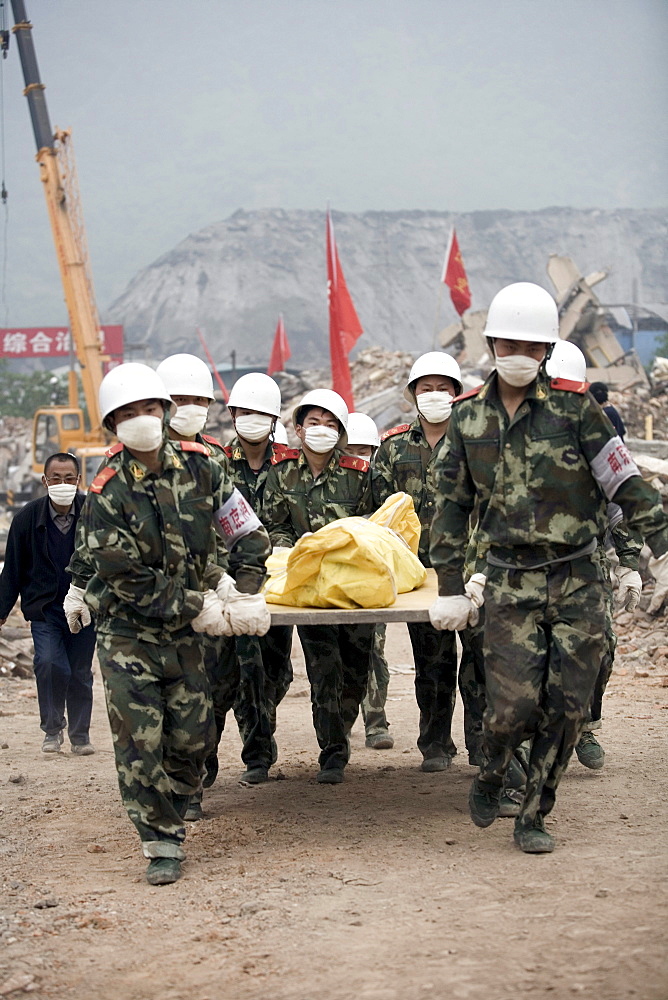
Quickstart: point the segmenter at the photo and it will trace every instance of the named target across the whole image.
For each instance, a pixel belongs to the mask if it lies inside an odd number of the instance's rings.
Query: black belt
[[[509,563],[496,557],[489,551],[486,558],[488,565],[509,570],[516,570],[529,571],[538,569],[564,562],[568,562],[580,557],[590,555],[595,552],[598,544],[597,539],[593,538],[587,545],[566,555],[530,565],[520,565]]]

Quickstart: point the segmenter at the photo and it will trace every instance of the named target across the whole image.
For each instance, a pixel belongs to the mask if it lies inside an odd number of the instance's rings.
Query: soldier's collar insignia
[[[144,478],[147,473],[147,469],[136,461],[132,461],[129,466],[131,474],[136,481],[140,481]]]
[[[547,398],[547,393],[544,388],[541,384],[537,384],[535,394],[536,398],[541,400]]]

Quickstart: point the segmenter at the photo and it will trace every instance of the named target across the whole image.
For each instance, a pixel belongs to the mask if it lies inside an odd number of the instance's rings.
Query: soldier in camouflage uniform
[[[278,758],[275,737],[277,707],[285,696],[292,681],[291,651],[293,630],[291,626],[272,626],[264,637],[239,636],[236,641],[237,670],[239,675],[239,688],[234,704],[234,711],[243,742],[242,758],[247,768],[241,779],[254,784],[266,782],[270,768]],[[286,447],[272,442],[277,419],[280,415],[281,399],[279,386],[273,379],[263,373],[250,373],[238,379],[231,391],[228,403],[237,434],[224,449],[233,482],[256,513],[260,515],[265,485],[273,457],[283,455]]]
[[[100,390],[100,408],[106,425],[122,442],[112,448],[107,464],[93,482],[82,514],[81,549],[76,550],[69,568],[75,585],[85,588],[86,603],[95,611],[98,628],[98,647],[122,799],[141,839],[144,855],[150,859],[146,880],[157,886],[179,878],[185,832],[182,819],[191,795],[199,790],[212,719],[209,686],[204,666],[201,633],[212,635],[267,631],[270,617],[260,591],[269,547],[268,536],[219,463],[214,462],[198,442],[170,443],[165,432],[165,411],[173,404],[159,377],[147,366],[133,363],[116,367],[104,378]],[[213,529],[214,522],[227,543],[230,576],[224,573]]]
[[[361,703],[361,710],[365,728],[365,745],[370,748],[380,750],[393,748],[394,740],[389,731],[389,725],[385,711],[390,677],[388,665],[384,653],[386,637],[386,624],[375,625],[371,661],[366,692]],[[347,430],[347,444],[344,450],[346,454],[361,458],[373,464],[374,455],[381,442],[377,427],[372,418],[362,412],[351,412],[349,416]]]
[[[266,481],[262,517],[274,546],[278,548],[292,547],[303,534],[315,531],[338,518],[368,514],[372,508],[368,461],[342,454],[348,411],[343,399],[332,390],[318,389],[306,394],[294,411],[293,421],[303,449],[286,449],[283,454],[274,456]],[[373,637],[373,624],[298,626],[298,632],[303,648],[310,685],[314,725],[320,749],[318,782],[332,784],[342,782],[349,757],[348,735],[356,719],[367,682]]]
[[[632,529],[641,532],[656,555],[668,553],[668,524],[657,493],[642,480],[630,455],[584,384],[545,377],[541,368],[547,349],[558,337],[557,307],[547,292],[534,284],[520,283],[501,290],[490,305],[486,331],[495,353],[496,369],[485,383],[455,403],[446,441],[437,461],[438,505],[432,528],[431,559],[439,579],[439,595],[429,613],[433,624],[439,629],[464,629],[481,600],[481,588],[465,597],[462,574],[470,514],[478,502],[481,543],[487,546],[484,641],[486,692],[484,723],[485,762],[471,789],[469,804],[473,822],[485,828],[497,817],[503,778],[516,746],[531,737],[526,795],[515,823],[514,841],[525,852],[542,853],[554,850],[554,840],[544,827],[544,818],[554,806],[557,787],[584,725],[605,648],[605,575],[597,541],[605,531],[606,506],[601,493],[620,505]]]
[[[434,464],[439,447],[447,428],[452,399],[461,391],[461,377],[456,360],[441,352],[430,352],[418,359],[413,366],[404,393],[404,397],[418,406],[418,415],[411,424],[404,424],[385,432],[376,457],[373,472],[373,494],[375,506],[379,506],[393,493],[404,491],[412,497],[422,528],[418,555],[423,565],[430,567],[429,538],[435,500]],[[449,767],[457,750],[451,735],[452,719],[456,697],[457,655],[455,638],[452,633],[436,631],[429,622],[408,624],[415,665],[415,688],[420,717],[417,745],[423,756],[421,770],[428,772],[442,771]]]

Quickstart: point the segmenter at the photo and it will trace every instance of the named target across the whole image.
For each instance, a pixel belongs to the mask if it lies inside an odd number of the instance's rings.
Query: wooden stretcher
[[[429,620],[428,610],[438,595],[436,572],[432,569],[427,569],[427,579],[421,587],[408,593],[398,595],[394,605],[382,608],[361,608],[351,609],[300,607],[268,603],[272,625],[318,625],[399,622],[423,622]]]

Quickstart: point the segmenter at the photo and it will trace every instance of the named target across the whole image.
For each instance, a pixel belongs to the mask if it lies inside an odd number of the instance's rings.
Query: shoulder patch
[[[384,432],[381,436],[381,442],[392,436],[408,431],[412,425],[409,422],[404,424],[398,425]]]
[[[590,383],[586,382],[573,381],[562,378],[553,378],[550,382],[550,388],[583,394],[588,391]]]
[[[275,465],[288,459],[298,459],[300,454],[300,449],[290,448],[284,446],[281,452],[274,451],[271,460],[271,464]]]
[[[232,458],[233,452],[233,448],[229,445],[224,445],[226,446],[222,446],[222,449],[227,458]]]
[[[210,444],[212,444],[220,448],[224,448],[221,443],[216,437],[210,435],[202,434],[203,440]]]
[[[370,464],[367,460],[358,457],[347,455],[343,455],[339,460],[339,466],[343,468],[353,469],[357,471],[364,472],[368,471]]]
[[[483,387],[484,383],[482,383],[478,386],[477,386],[470,390],[455,397],[452,402],[453,404],[463,400],[477,395]]]
[[[111,446],[105,453],[105,458],[110,458],[114,456],[122,451],[124,447],[123,443],[119,442]]]
[[[272,442],[272,453],[282,454],[285,450],[289,450],[289,446],[281,443],[276,442]]]
[[[106,484],[116,475],[118,470],[106,465],[96,476],[89,487],[89,491],[97,494],[101,493]]]
[[[179,442],[172,442],[172,444],[178,446],[182,451],[189,452],[194,452],[203,454],[209,457],[209,453],[206,447],[200,443],[195,441],[181,441]]]

